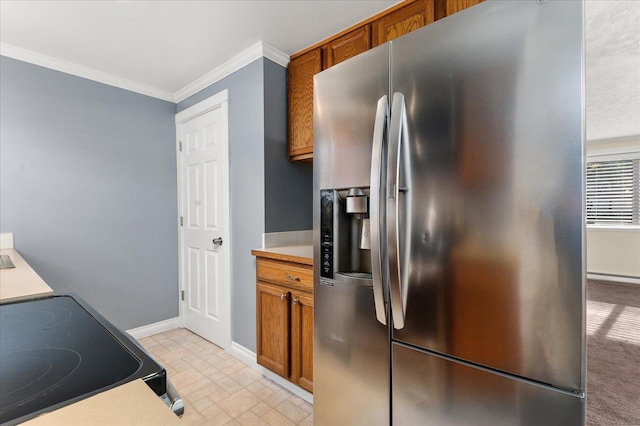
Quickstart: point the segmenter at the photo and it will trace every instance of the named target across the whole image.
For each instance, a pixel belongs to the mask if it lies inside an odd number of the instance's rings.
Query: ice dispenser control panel
[[[321,190],[321,205],[320,228],[321,239],[320,246],[321,265],[320,272],[321,277],[332,279],[334,278],[333,251],[333,219],[334,197],[334,190]]]

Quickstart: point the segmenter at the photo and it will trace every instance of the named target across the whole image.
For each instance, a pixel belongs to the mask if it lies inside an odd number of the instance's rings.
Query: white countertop
[[[16,268],[6,269],[0,269],[0,304],[18,301],[53,296],[53,291],[44,281],[28,264],[15,249],[8,248],[6,249],[0,249],[0,254],[9,256]]]

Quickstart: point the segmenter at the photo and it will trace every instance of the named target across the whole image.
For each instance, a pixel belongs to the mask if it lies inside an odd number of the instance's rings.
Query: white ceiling
[[[596,140],[635,137],[640,140],[640,0],[609,0],[601,1],[587,0],[586,5],[586,106],[587,140]]]
[[[0,53],[22,59],[34,57],[42,64],[48,63],[43,58],[95,71],[105,83],[110,79],[129,82],[160,98],[176,100],[176,95],[202,77],[219,68],[261,41],[288,55],[292,54],[395,4],[397,0],[376,1],[352,0],[313,1],[309,0],[161,1],[26,1],[0,0]],[[587,139],[596,140],[640,135],[640,0],[588,0],[586,8],[586,81]]]
[[[295,1],[129,1],[22,1],[0,0],[0,42],[93,69],[168,92],[174,93],[243,52],[261,40],[290,56],[294,53],[389,7],[399,1]]]

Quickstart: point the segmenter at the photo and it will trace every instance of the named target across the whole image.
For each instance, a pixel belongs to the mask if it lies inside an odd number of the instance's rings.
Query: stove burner
[[[0,354],[0,381],[2,385],[0,389],[0,405],[7,410],[17,404],[23,404],[36,398],[42,394],[55,389],[57,385],[71,375],[79,366],[81,362],[81,356],[77,351],[61,348],[46,348],[42,349],[33,349]]]
[[[0,423],[16,424],[42,413],[82,399],[130,380],[142,377],[159,396],[166,391],[166,372],[125,334],[113,326],[90,307],[70,296],[55,296],[44,299],[0,305]]]
[[[49,329],[58,325],[63,324],[68,321],[72,314],[69,309],[51,307],[47,310],[42,310],[34,309],[30,311],[4,312],[0,312],[0,321],[3,325],[3,333],[2,340],[25,335],[32,332],[45,332]]]

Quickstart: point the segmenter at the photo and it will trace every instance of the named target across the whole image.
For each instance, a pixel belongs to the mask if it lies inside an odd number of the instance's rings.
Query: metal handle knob
[[[283,300],[286,298],[286,293],[283,293],[283,295],[282,293],[280,297],[282,301]]]
[[[223,242],[223,239],[220,237],[213,239],[212,241],[215,247],[216,246],[222,246]]]
[[[298,298],[294,298],[293,301],[293,303],[297,304],[299,301],[299,299]]]
[[[299,282],[302,280],[298,277],[294,277],[287,273],[286,275],[286,279],[291,281],[295,281]]]

